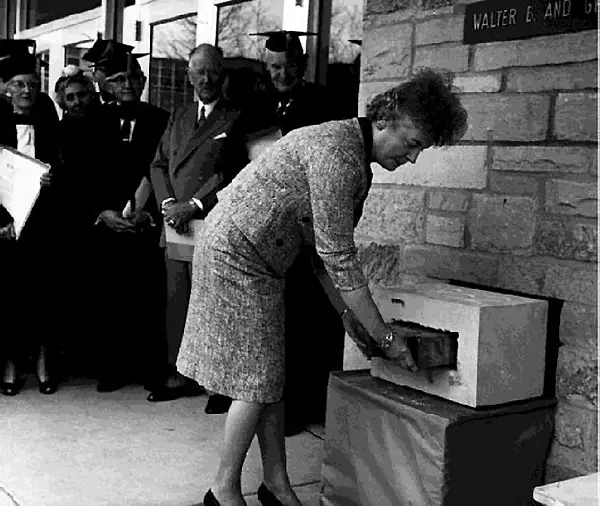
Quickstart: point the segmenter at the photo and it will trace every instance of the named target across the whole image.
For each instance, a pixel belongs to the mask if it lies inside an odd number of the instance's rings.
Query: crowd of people
[[[4,360],[2,394],[15,396],[21,388],[26,357],[34,357],[40,392],[52,395],[58,388],[56,349],[63,344],[98,377],[97,391],[112,392],[134,382],[145,385],[150,403],[209,393],[206,413],[228,413],[220,464],[204,505],[243,505],[240,474],[252,438],[258,436],[265,475],[257,496],[263,505],[299,505],[286,471],[285,438],[323,415],[328,371],[341,368],[344,333],[348,333],[368,356],[374,349],[410,370],[416,371],[405,337],[384,322],[372,299],[358,260],[353,235],[372,181],[371,162],[391,171],[408,162],[414,163],[423,149],[456,143],[466,131],[466,115],[446,76],[426,68],[408,81],[372,99],[365,118],[345,118],[325,89],[304,80],[307,59],[297,35],[278,31],[267,38],[264,62],[270,81],[266,87],[248,78],[248,68],[230,66],[218,47],[203,43],[189,54],[188,77],[199,100],[170,113],[140,100],[147,80],[131,48],[115,41],[99,40],[86,56],[95,68],[92,78],[73,67],[56,84],[56,100],[65,113],[60,121],[42,92],[34,60],[21,41],[5,41],[13,46],[0,68],[10,102],[0,100],[3,127],[0,142],[50,165],[51,169],[41,182],[41,193],[17,241],[9,212],[0,212],[0,252],[2,264],[8,266],[11,324],[1,343]],[[166,229],[185,235],[195,219],[205,220],[195,243],[193,260],[170,257],[166,244]],[[26,310],[32,317],[15,317]]]

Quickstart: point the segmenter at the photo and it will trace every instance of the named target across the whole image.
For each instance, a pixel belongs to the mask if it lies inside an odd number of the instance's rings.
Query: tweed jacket
[[[358,119],[325,123],[294,130],[271,146],[242,170],[235,180],[221,193],[219,206],[227,206],[219,214],[229,216],[276,276],[284,276],[302,247],[309,245],[314,246],[334,284],[341,290],[351,290],[367,285],[359,262],[354,239],[354,231],[370,186],[371,174],[366,157],[364,140]]]

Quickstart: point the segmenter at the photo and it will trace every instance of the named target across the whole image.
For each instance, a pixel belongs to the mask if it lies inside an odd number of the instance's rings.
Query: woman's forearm
[[[341,297],[349,308],[377,343],[380,343],[388,332],[388,327],[384,321],[375,303],[367,286],[364,286],[355,290],[339,292]]]
[[[387,332],[387,327],[378,309],[373,300],[369,289],[365,286],[355,290],[340,292],[335,286],[329,275],[324,271],[319,271],[318,277],[324,290],[332,304],[339,313],[342,313],[346,308],[350,309],[369,333],[377,342],[381,341]]]

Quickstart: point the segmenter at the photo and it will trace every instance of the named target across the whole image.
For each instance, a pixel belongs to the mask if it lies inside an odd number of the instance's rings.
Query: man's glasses
[[[41,83],[38,81],[27,81],[15,80],[11,80],[6,84],[11,88],[20,91],[27,89],[33,91],[37,91],[40,87]]]

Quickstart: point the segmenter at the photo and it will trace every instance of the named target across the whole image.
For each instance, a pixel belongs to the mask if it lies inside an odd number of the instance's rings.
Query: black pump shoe
[[[257,497],[260,502],[263,506],[283,506],[283,505],[272,492],[268,490],[268,489],[263,482],[258,489]]]
[[[203,500],[203,505],[206,506],[220,506],[219,502],[215,497],[211,490],[209,489],[205,496]]]

